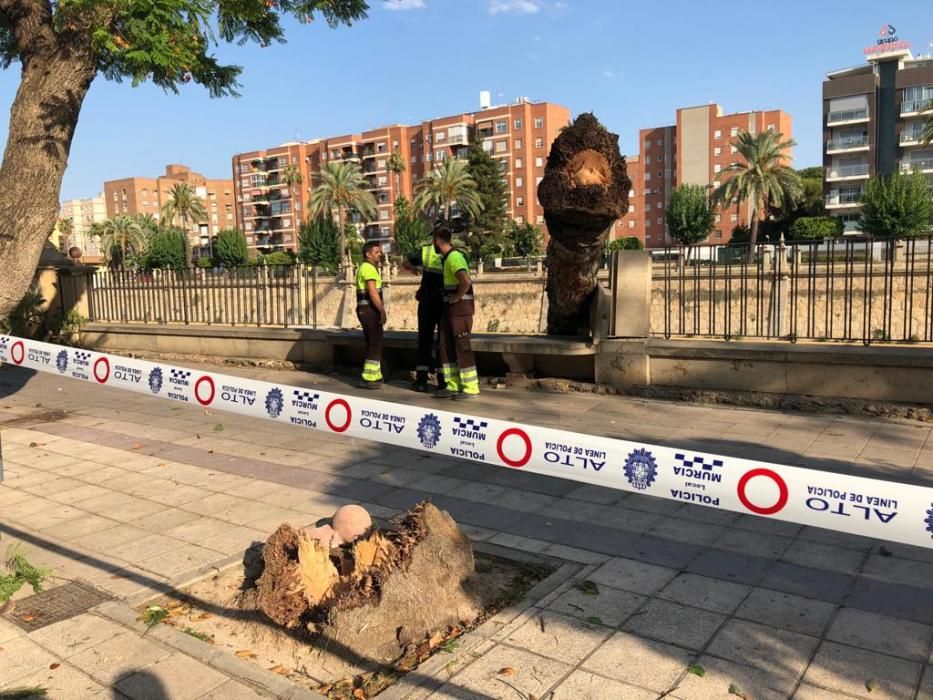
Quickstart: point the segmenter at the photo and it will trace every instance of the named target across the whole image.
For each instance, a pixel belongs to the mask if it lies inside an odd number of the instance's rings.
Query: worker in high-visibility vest
[[[381,367],[383,344],[383,329],[387,319],[383,301],[382,280],[378,267],[383,253],[378,242],[369,240],[362,248],[363,261],[358,268],[356,278],[357,316],[362,326],[366,345],[366,352],[362,375],[361,387],[372,389],[380,389],[383,382]]]
[[[443,258],[435,247],[433,241],[406,256],[403,264],[405,268],[421,273],[421,282],[416,295],[417,302],[418,338],[416,377],[411,389],[425,393],[428,389],[428,373],[438,367],[434,352],[435,329],[439,331],[444,307]],[[438,390],[444,386],[441,373],[438,373]]]
[[[471,336],[474,312],[474,294],[466,256],[451,244],[451,230],[444,225],[434,229],[434,245],[444,258],[444,308],[440,344],[441,361],[446,387],[433,394],[438,398],[452,397],[456,400],[473,398],[479,394],[479,382],[475,359],[471,346]]]

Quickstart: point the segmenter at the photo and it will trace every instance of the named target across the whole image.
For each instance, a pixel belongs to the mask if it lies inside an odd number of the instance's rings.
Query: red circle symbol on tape
[[[526,465],[532,456],[532,446],[531,441],[526,432],[518,428],[509,428],[501,433],[497,441],[496,447],[499,458],[507,465],[514,468],[520,468]],[[503,445],[506,438],[513,435],[517,436],[524,442],[524,453],[522,457],[516,460],[511,459],[504,454]]]
[[[346,400],[342,399],[333,399],[327,406],[325,410],[325,420],[330,429],[335,432],[341,433],[346,431],[350,426],[352,419],[352,412],[350,406]],[[337,425],[331,418],[331,411],[336,406],[342,406],[346,412],[346,417],[345,422],[341,425]]]
[[[761,515],[772,515],[782,510],[787,503],[789,494],[787,485],[781,476],[772,470],[764,468],[757,468],[747,472],[740,478],[737,489],[737,495],[743,506],[752,512]],[[746,493],[748,482],[755,477],[765,477],[769,479],[778,487],[779,493],[778,499],[772,506],[760,506],[751,502]]]
[[[201,376],[196,382],[194,388],[194,395],[196,399],[201,405],[206,406],[211,404],[215,396],[215,385],[213,379],[209,376]],[[206,398],[202,398],[202,394],[201,390],[202,384],[207,384],[209,388],[209,393]]]
[[[21,341],[15,341],[10,348],[10,356],[14,363],[18,365],[21,365],[25,358],[25,352],[24,343]],[[18,359],[17,356],[17,349],[18,351]]]
[[[103,384],[107,382],[110,374],[110,365],[109,360],[105,357],[100,357],[94,362],[93,371],[94,376],[97,382]],[[102,365],[104,369],[103,374],[101,374],[100,368]]]

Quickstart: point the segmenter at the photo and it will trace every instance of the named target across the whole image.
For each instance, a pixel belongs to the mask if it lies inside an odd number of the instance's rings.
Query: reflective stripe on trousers
[[[459,372],[459,377],[463,392],[467,394],[479,394],[479,385],[477,368],[473,366],[471,367],[461,368]]]
[[[453,363],[444,363],[442,366],[442,373],[447,389],[453,392],[457,392],[461,391],[462,387],[459,368],[457,364]]]
[[[376,360],[365,360],[363,365],[362,378],[363,380],[373,382],[382,381],[383,377],[381,370],[381,362]]]

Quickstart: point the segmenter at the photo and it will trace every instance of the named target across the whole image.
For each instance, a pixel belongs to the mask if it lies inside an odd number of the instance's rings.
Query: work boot
[[[372,390],[376,390],[381,389],[383,385],[383,381],[375,381],[361,380],[358,386],[361,388]]]
[[[414,392],[424,393],[428,391],[428,386],[427,379],[422,379],[418,378],[412,383],[411,388]]]
[[[478,397],[478,394],[469,394],[464,392],[460,392],[452,396],[453,400],[457,401],[474,399]]]
[[[457,392],[450,391],[447,387],[442,387],[436,391],[433,395],[434,398],[440,399],[444,399],[451,398],[457,396]]]

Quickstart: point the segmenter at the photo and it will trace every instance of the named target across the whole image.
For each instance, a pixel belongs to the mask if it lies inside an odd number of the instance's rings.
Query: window
[[[523,167],[523,159],[519,157],[515,159],[515,168],[519,168]]]
[[[738,221],[738,215],[735,213],[734,213],[730,215],[730,221],[734,223]]]
[[[534,127],[537,128],[543,128],[544,124],[544,120],[543,117],[536,117],[534,121]]]
[[[651,219],[646,219],[645,221],[645,225],[646,227],[650,227],[652,224],[652,223]]]
[[[651,179],[651,173],[648,171],[647,170],[644,174],[644,178],[646,181]]]
[[[427,153],[424,157],[425,161],[427,162],[431,162],[432,158],[432,157],[431,153]]]
[[[651,144],[650,140],[646,140],[644,143],[644,148],[647,149],[649,148]]]
[[[380,220],[386,220],[389,218],[389,214],[388,210],[384,209],[383,208],[380,212],[379,216]]]
[[[736,154],[737,152],[737,148],[734,146],[730,146],[730,154]]]
[[[517,131],[518,130],[522,128],[522,120],[520,119],[515,119],[514,122],[514,127]]]
[[[663,209],[664,209],[664,202],[662,201],[658,201],[656,204],[656,208],[660,210]]]
[[[387,183],[387,176],[379,176],[378,180],[378,184],[381,186],[385,186]]]
[[[714,150],[714,155],[717,156],[721,155],[721,148],[719,147],[715,147]]]
[[[506,140],[496,141],[495,148],[496,153],[502,153],[507,152],[508,148],[508,143]]]
[[[536,185],[540,185],[541,181],[542,183],[543,178],[542,176],[538,176],[537,178],[536,176]]]
[[[438,143],[444,142],[446,139],[446,133],[442,131],[439,131],[435,136],[435,141]]]
[[[735,137],[738,135],[739,129],[738,127],[732,127],[730,130],[730,137]]]
[[[721,182],[718,180],[714,180],[713,185],[714,188],[718,188],[720,186]]]
[[[663,225],[663,217],[658,217],[657,220],[657,224],[659,225]]]
[[[635,212],[635,206],[634,204],[630,204],[628,207],[628,212],[631,213]]]
[[[518,196],[517,195],[515,204],[520,207],[524,205],[524,197],[522,196]]]
[[[495,134],[502,134],[507,133],[507,120],[500,120],[495,122]]]
[[[662,178],[663,176],[663,172],[662,170],[658,170],[657,172],[657,176],[658,178]]]
[[[770,124],[767,126],[767,130],[772,132],[776,131],[776,127],[774,124]]]
[[[656,142],[656,146],[663,146],[663,139],[657,139]]]
[[[397,149],[399,146],[399,142],[396,138],[394,141],[393,139],[393,149]]]
[[[540,137],[539,137],[535,139],[534,146],[536,148],[543,148],[544,146],[544,139]]]
[[[715,217],[715,223],[720,223],[721,221],[721,214],[716,214]]]
[[[714,138],[717,139],[721,138],[722,134],[721,130],[718,130],[718,129],[714,131]]]
[[[515,181],[516,188],[517,187],[522,187],[523,185],[523,178],[521,177],[517,177]]]
[[[536,218],[536,222],[537,224],[541,224],[544,223],[544,219],[543,215],[537,215]]]
[[[535,162],[535,166],[538,167],[543,167],[544,163],[543,162],[543,158],[541,157],[536,157]]]
[[[719,164],[715,164],[714,167],[714,173],[720,173],[722,169],[722,166]]]
[[[635,227],[635,221],[633,220],[629,220],[628,225],[629,228],[632,229]]]
[[[714,233],[714,237],[717,239],[721,239],[723,238],[723,234],[721,230],[716,230]]]
[[[651,157],[650,155],[646,155],[645,159],[645,163],[646,165],[650,165],[651,161]]]
[[[524,217],[520,215],[515,217],[515,222],[520,225],[524,223]]]
[[[411,163],[416,163],[417,161],[417,157],[416,155],[412,155],[410,161],[411,159]]]
[[[630,188],[629,195],[630,198],[635,196],[635,190]]]
[[[522,140],[517,138],[514,142],[514,146],[517,150],[522,148]]]

